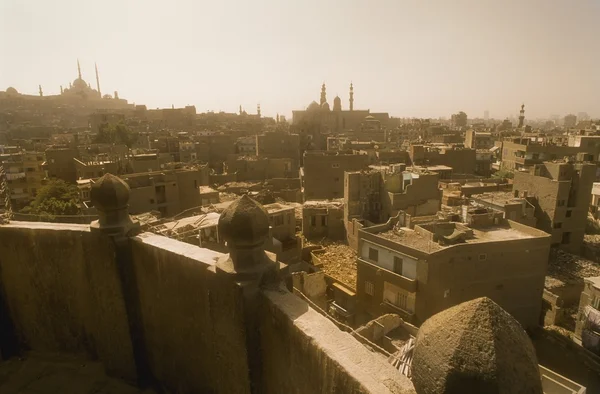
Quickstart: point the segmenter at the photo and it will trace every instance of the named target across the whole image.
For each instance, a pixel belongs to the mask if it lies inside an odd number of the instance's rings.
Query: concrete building
[[[465,147],[474,149],[478,150],[480,149],[487,150],[491,149],[494,145],[495,140],[490,132],[479,132],[472,129],[468,129],[465,134],[464,143]]]
[[[75,166],[77,174],[77,179],[88,179],[99,178],[106,173],[118,175],[122,174],[125,170],[124,166],[120,162],[111,160],[103,161],[104,160],[82,161],[74,158]]]
[[[344,224],[344,203],[342,199],[336,200],[312,200],[304,202],[302,206],[302,233],[306,239],[320,239],[341,240],[345,239],[346,235]]]
[[[368,157],[365,155],[358,155],[347,152],[317,151],[308,151],[304,153],[304,166],[301,170],[301,175],[304,191],[304,200],[310,200],[331,199],[342,198],[344,194],[344,173],[348,171],[355,171],[366,169],[368,165]]]
[[[298,178],[298,173],[292,170],[294,166],[292,158],[270,158],[258,156],[240,155],[229,155],[223,169],[224,174],[235,174],[235,178],[237,182],[254,181],[262,181],[275,178]]]
[[[552,244],[572,253],[579,254],[581,250],[591,198],[591,193],[596,171],[596,166],[591,164],[575,164],[568,162],[547,162],[541,165],[536,165],[527,172],[517,171],[514,176],[513,185],[514,193],[524,198],[534,198],[530,200],[534,205],[538,228],[550,234]]]
[[[564,116],[563,121],[563,127],[566,129],[572,128],[576,126],[577,122],[577,116],[572,114],[567,114],[569,115]]]
[[[519,197],[518,193],[514,193],[510,191],[499,191],[473,195],[469,198],[475,204],[498,211],[503,213],[504,219],[508,219],[531,227],[536,227],[537,221],[535,214],[535,207],[527,198]]]
[[[525,138],[517,138],[503,141],[502,145],[501,168],[510,171],[515,171],[527,168],[537,164],[542,164],[543,162],[563,159],[565,157],[575,157],[580,153],[586,153],[586,151],[598,152],[594,140],[594,145],[590,147],[590,139],[583,138],[583,147],[582,144],[582,137],[571,139],[572,144],[555,142],[546,138],[537,139]],[[597,153],[592,157],[585,158],[596,160],[598,159]]]
[[[20,152],[0,154],[0,163],[4,168],[5,175],[10,195],[11,205],[13,210],[18,210],[28,205],[36,196],[39,189],[44,186],[45,173],[42,168],[44,161],[44,154],[39,152],[30,152],[22,151]]]
[[[430,221],[410,228],[404,227],[402,215],[392,219],[385,224],[359,229],[357,271],[357,293],[359,309],[363,311],[365,321],[387,313],[399,313],[403,318],[418,324],[439,312],[462,302],[485,296],[494,300],[511,314],[526,328],[537,326],[540,316],[546,269],[550,247],[550,236],[542,231],[502,218],[500,213],[475,211],[464,212],[463,223]]]
[[[255,136],[255,147],[256,155],[271,158],[288,158],[292,159],[294,164],[293,170],[297,171],[300,165],[300,138],[298,134],[293,134],[281,132],[270,132]]]
[[[215,190],[208,186],[199,186],[200,201],[202,206],[210,205],[212,204],[216,204],[220,202],[220,198],[219,193],[217,190]]]
[[[600,356],[600,277],[590,277],[584,279],[584,288],[581,295],[576,323],[575,334],[575,338],[581,341],[582,346],[596,355]]]
[[[411,145],[409,152],[412,164],[416,166],[431,166],[442,165],[451,167],[454,174],[474,174],[476,169],[476,149],[466,148],[454,145],[437,145],[431,144],[429,145]]]
[[[52,147],[45,150],[45,161],[42,165],[42,167],[46,172],[47,179],[61,179],[68,183],[76,184],[77,176],[77,172],[74,159],[79,158],[79,154],[78,149]]]
[[[364,219],[374,223],[381,223],[386,221],[391,217],[396,216],[399,211],[404,211],[414,216],[423,216],[436,214],[441,207],[442,193],[438,185],[439,177],[437,173],[428,171],[424,169],[415,167],[404,170],[405,165],[390,165],[373,168],[369,171],[345,172],[344,191],[345,210],[344,219],[347,224],[354,219],[360,220]]]

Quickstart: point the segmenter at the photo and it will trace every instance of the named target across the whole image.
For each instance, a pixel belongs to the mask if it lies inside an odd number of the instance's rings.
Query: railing
[[[26,176],[25,172],[20,172],[16,173],[5,173],[7,181],[8,180],[13,180],[25,178]]]

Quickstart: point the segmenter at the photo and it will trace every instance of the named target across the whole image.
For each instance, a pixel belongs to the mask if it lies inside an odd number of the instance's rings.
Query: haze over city
[[[518,115],[520,104],[525,101],[530,119],[584,111],[593,116],[600,116],[598,57],[600,2],[596,1],[420,1],[324,1],[310,0],[299,2],[266,0],[248,1],[104,1],[100,2],[3,0],[0,6],[0,88],[14,87],[21,92],[35,95],[39,83],[47,94],[56,94],[76,77],[76,59],[80,60],[84,80],[94,80],[94,62],[98,64],[102,86],[106,92],[119,91],[120,95],[150,108],[195,105],[200,110],[236,112],[239,105],[253,113],[260,102],[264,115],[291,114],[292,109],[302,109],[318,97],[321,83],[326,82],[330,99],[339,94],[347,109],[349,82],[355,83],[355,108],[376,108],[398,117],[447,117],[461,109],[471,117],[482,117],[485,109],[496,119]]]

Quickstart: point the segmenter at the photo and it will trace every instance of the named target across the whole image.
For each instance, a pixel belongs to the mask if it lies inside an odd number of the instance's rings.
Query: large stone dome
[[[307,108],[307,111],[316,111],[320,109],[320,108],[319,104],[315,101],[312,101]]]
[[[9,87],[6,89],[6,93],[10,94],[15,95],[19,94],[17,90],[13,87]]]
[[[421,326],[418,332],[412,363],[412,380],[418,394],[457,394],[461,393],[496,394],[515,394],[519,393],[542,394],[541,379],[537,360],[532,343],[519,323],[509,314],[493,301],[484,297],[463,303],[434,315]]]

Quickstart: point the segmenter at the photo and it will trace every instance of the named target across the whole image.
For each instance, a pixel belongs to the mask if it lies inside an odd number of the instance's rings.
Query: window
[[[335,182],[339,182],[339,177],[335,177],[334,180]]]
[[[369,260],[371,260],[377,262],[378,262],[378,250],[373,248],[369,248]]]
[[[278,216],[273,216],[273,226],[280,226],[284,224],[284,220],[283,215],[276,215]]]
[[[154,199],[150,199],[150,203],[153,204],[155,203],[155,200]]]
[[[316,227],[316,216],[312,215],[314,216],[311,216],[310,221],[311,223],[311,227]]]
[[[554,223],[554,229],[558,229],[562,228],[562,223],[558,222],[560,223]]]
[[[398,274],[402,275],[403,263],[403,259],[397,256],[394,256],[394,266],[393,271]]]
[[[372,296],[374,293],[374,285],[373,283],[369,281],[365,281],[365,293]]]
[[[560,207],[565,205],[565,200],[558,200],[557,202],[557,206],[559,206]]]
[[[569,209],[566,213],[566,217],[571,217],[572,213],[571,209],[570,211]]]
[[[410,313],[413,313],[415,308],[415,294],[409,292],[404,289],[393,284],[388,282],[384,282],[383,295],[383,300],[388,303]]]
[[[340,164],[338,163],[333,163],[332,166],[332,168],[340,168]]]
[[[570,242],[570,232],[564,232],[562,236],[562,244],[569,244]]]
[[[487,254],[483,253],[481,254],[479,254],[479,261],[485,261],[487,258]]]
[[[194,188],[197,189],[198,188],[197,181],[198,180],[194,180]]]
[[[327,227],[327,216],[321,216],[321,226],[325,227],[326,225]]]

